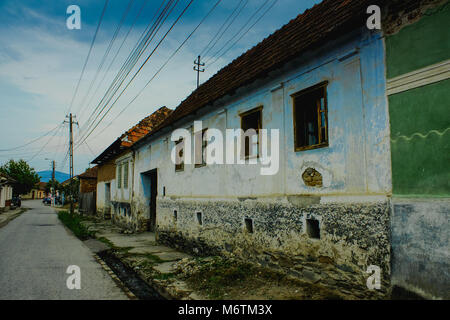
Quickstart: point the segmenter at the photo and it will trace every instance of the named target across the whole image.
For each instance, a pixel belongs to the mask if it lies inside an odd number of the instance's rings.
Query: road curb
[[[25,209],[20,209],[20,211],[12,215],[5,220],[1,222],[0,223],[0,228],[4,227],[5,226],[10,222],[19,216],[23,213],[27,211],[27,209],[23,208]]]
[[[96,254],[94,254],[94,257],[97,261],[116,283],[125,293],[131,300],[139,300],[118,277],[104,261]]]

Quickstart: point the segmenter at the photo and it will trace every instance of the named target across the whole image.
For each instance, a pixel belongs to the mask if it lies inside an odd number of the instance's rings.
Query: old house
[[[366,26],[368,1],[355,0],[343,1],[326,0],[299,16],[226,66],[183,101],[162,125],[132,146],[134,156],[122,161],[134,161],[133,171],[126,174],[133,176],[132,197],[128,199],[131,210],[120,216],[149,217],[160,242],[201,255],[231,252],[235,255],[257,261],[264,265],[280,268],[294,275],[314,281],[345,281],[366,291],[367,268],[373,264],[381,269],[383,281],[388,281],[390,270],[390,249],[391,177],[388,109],[386,94],[383,33],[379,30],[369,30]],[[208,163],[208,145],[219,145],[220,134],[225,138],[227,129],[256,130],[251,136],[242,140],[223,138],[223,143],[241,160],[254,160],[257,164],[232,164],[236,157],[217,159],[217,163]],[[264,154],[259,145],[264,145],[263,129],[268,129],[268,153],[272,155],[274,173],[262,174]],[[191,138],[172,137],[172,133],[178,128],[187,129]],[[173,150],[181,161],[174,163],[170,157]],[[188,157],[201,159],[196,163],[187,161]],[[209,139],[210,128],[215,137]],[[201,129],[195,124],[201,120]]]
[[[47,196],[46,189],[46,183],[44,182],[39,182],[36,186],[36,187],[31,190],[28,194],[22,196],[22,199],[42,199],[46,197]]]
[[[0,212],[6,211],[10,209],[12,203],[13,189],[13,185],[12,187],[13,179],[8,176],[4,174],[0,173]]]
[[[392,223],[392,283],[427,297],[450,298],[450,254],[449,250],[450,184],[450,111],[450,1],[412,1],[390,1],[384,26],[386,37],[386,61],[387,91],[389,104],[392,162],[393,204]]]
[[[134,154],[131,149],[132,145],[138,141],[161,123],[172,111],[166,107],[162,107],[141,121],[123,134],[99,155],[93,162],[98,165],[97,186],[97,213],[102,216],[107,218],[111,217],[114,222],[127,228],[135,229],[146,229],[147,220],[143,217],[134,216],[131,212],[131,192],[133,183],[133,168]]]
[[[97,184],[98,166],[88,169],[83,173],[78,176],[79,182],[79,204],[78,211],[84,214],[89,214],[91,215],[96,213],[96,196]]]

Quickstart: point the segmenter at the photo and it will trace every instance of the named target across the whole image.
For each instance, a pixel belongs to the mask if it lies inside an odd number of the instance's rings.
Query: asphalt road
[[[44,206],[40,200],[22,201],[22,207],[31,208],[29,210],[0,229],[0,299],[47,299],[56,300],[63,299],[67,300],[80,299],[127,299],[127,297],[95,259],[92,253],[83,243],[64,228],[53,209],[48,206]],[[66,282],[70,274],[66,274],[67,268],[72,265],[80,267],[81,289],[68,289]]]

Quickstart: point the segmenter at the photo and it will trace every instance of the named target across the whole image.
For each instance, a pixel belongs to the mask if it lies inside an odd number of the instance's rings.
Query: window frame
[[[182,163],[178,164],[179,165],[175,164],[175,172],[183,172],[184,170],[184,163],[185,165],[184,158],[184,151],[185,151],[183,147],[183,159]],[[178,139],[180,140],[175,141],[175,147],[180,143],[182,143],[184,139],[182,138]]]
[[[117,175],[117,189],[121,189],[122,187],[122,165],[120,162],[117,166],[118,170]]]
[[[128,189],[129,171],[129,161],[126,161],[122,163],[123,169],[123,189]]]
[[[327,90],[329,82],[327,80],[297,92],[291,95],[293,108],[293,116],[294,138],[294,151],[297,152],[329,147],[329,138],[328,127],[329,129],[328,120],[328,97]],[[296,109],[296,99],[304,95],[321,88],[325,91],[323,96],[324,100],[324,111],[320,110],[320,105],[317,106],[318,136],[319,144],[303,146],[298,146],[297,136]],[[325,132],[326,138],[323,142],[322,135],[321,116],[319,115],[323,112],[325,113]]]
[[[199,164],[195,163],[195,168],[199,168],[204,167],[207,165],[206,158],[206,154],[204,154],[204,150],[205,152],[208,144],[208,143],[209,142],[204,140],[205,134],[208,129],[209,128],[204,128],[203,130],[202,128],[201,137],[202,142],[201,153],[202,163]],[[194,136],[196,134],[195,132]],[[195,156],[197,156],[196,154]],[[196,158],[195,160],[197,160]],[[195,137],[194,138],[195,140]]]
[[[260,141],[261,137],[260,135],[260,131],[263,127],[263,105],[257,107],[241,113],[239,113],[240,119],[240,124],[241,130],[243,130],[245,135],[245,132],[243,128],[243,122],[245,117],[257,112],[260,112],[259,123],[260,128],[256,129],[258,138],[257,141],[257,154],[255,155],[250,155],[250,145],[249,148],[249,154],[247,155],[245,154],[246,150],[245,145],[245,136],[244,136],[242,141],[241,142],[241,147],[240,158],[246,160],[254,158],[258,159],[260,156],[261,151],[260,148],[261,146]]]

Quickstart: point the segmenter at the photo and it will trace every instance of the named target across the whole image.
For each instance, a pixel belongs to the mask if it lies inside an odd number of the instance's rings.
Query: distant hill
[[[36,173],[40,176],[40,181],[43,182],[47,182],[51,180],[52,176],[52,171],[50,170],[46,170],[48,171],[41,171]],[[63,172],[55,171],[55,179],[59,182],[61,183],[66,180],[70,178],[70,175],[66,173]]]

